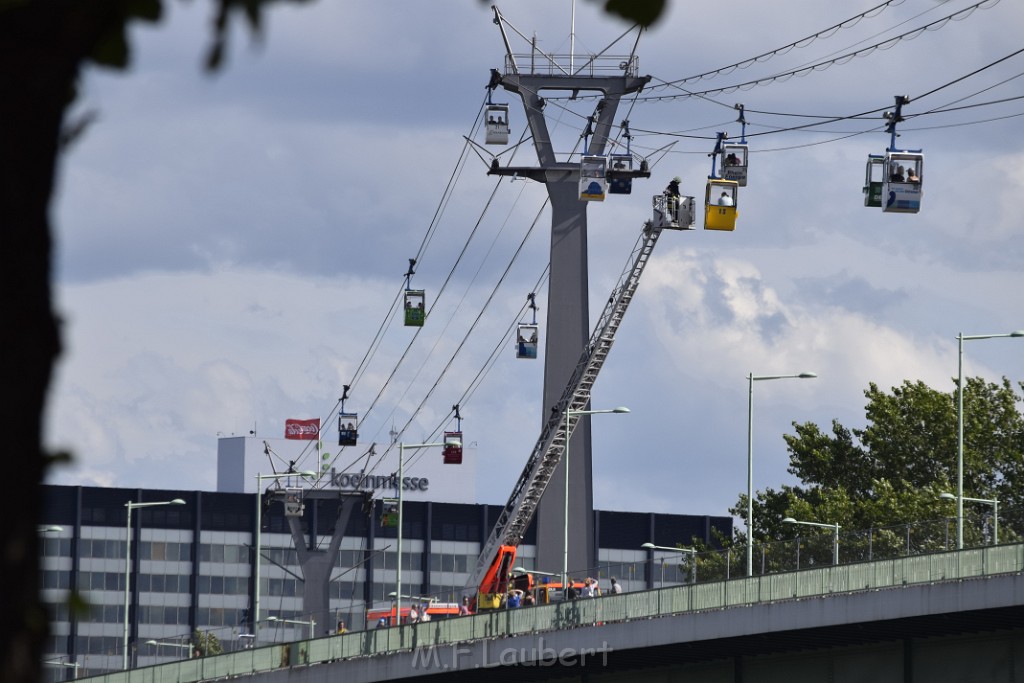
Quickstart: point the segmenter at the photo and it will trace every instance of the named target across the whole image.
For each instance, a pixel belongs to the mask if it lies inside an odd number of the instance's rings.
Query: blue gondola
[[[611,194],[630,194],[632,187],[633,158],[631,154],[614,154],[610,156],[607,174],[608,178],[608,192]]]
[[[353,446],[357,445],[358,435],[357,427],[358,423],[358,413],[353,413],[339,412],[339,446]]]
[[[353,446],[357,445],[358,435],[358,413],[345,412],[345,402],[348,397],[349,385],[343,385],[343,395],[340,399],[340,406],[338,418],[339,446]]]
[[[539,326],[535,323],[519,323],[517,326],[517,332],[516,357],[522,359],[536,359],[538,354],[538,342]]]

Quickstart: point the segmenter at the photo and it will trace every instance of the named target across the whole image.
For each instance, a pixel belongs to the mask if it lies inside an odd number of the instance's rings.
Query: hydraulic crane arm
[[[562,395],[554,406],[525,467],[482,550],[468,586],[478,587],[477,610],[499,607],[501,596],[506,592],[509,573],[514,562],[516,550],[534,516],[542,496],[565,450],[565,446],[580,416],[566,413],[586,409],[590,400],[591,390],[610,350],[618,328],[639,284],[640,278],[662,231],[662,226],[647,222],[618,281]]]

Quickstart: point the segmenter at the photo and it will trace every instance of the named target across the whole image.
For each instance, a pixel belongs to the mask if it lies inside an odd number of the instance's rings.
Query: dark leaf
[[[630,22],[638,24],[644,27],[650,27],[660,19],[664,12],[667,0],[606,0],[605,9],[608,13],[618,15]]]

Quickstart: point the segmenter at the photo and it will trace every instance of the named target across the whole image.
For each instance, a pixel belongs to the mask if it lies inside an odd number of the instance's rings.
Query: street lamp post
[[[278,480],[291,477],[305,477],[309,478],[316,477],[318,473],[310,471],[265,474],[256,473],[257,482],[255,544],[254,591],[252,622],[252,638],[254,646],[258,641],[258,626],[260,619],[260,586],[262,510],[262,495],[263,491],[262,484],[263,480]]]
[[[307,626],[309,629],[309,639],[315,639],[315,625],[316,623],[314,618],[311,614],[309,621],[285,619],[274,616],[268,616],[267,621],[279,624],[283,623],[286,624],[290,624]]]
[[[407,444],[399,443],[399,459],[397,487],[398,488],[397,535],[396,549],[397,551],[395,600],[396,598],[396,625],[401,625],[401,608],[402,588],[401,583],[402,561],[403,489],[404,465],[404,449],[434,448],[450,446],[461,446],[461,442],[451,437],[444,442],[434,443]]]
[[[974,502],[991,505],[993,508],[993,545],[998,545],[998,507],[999,503],[997,499],[987,499],[967,497],[960,497],[948,492],[944,492],[939,495],[940,499],[948,500]]]
[[[1013,337],[1024,337],[1024,330],[1018,330],[1008,333],[976,335],[965,335],[961,332],[958,336],[958,373],[957,396],[957,546],[958,551],[963,548],[963,472],[964,450],[963,399],[964,388],[963,383],[963,342],[973,340]]]
[[[562,579],[563,595],[566,595],[569,587],[568,568],[569,522],[569,451],[570,429],[570,417],[577,416],[604,414],[615,414],[630,413],[629,409],[625,407],[617,407],[613,409],[591,410],[577,410],[567,409],[565,413],[565,422],[564,475],[565,479],[564,490],[564,522]]]
[[[129,501],[124,504],[127,511],[126,534],[126,548],[124,602],[123,656],[123,670],[129,670],[129,629],[130,621],[129,617],[130,595],[131,560],[131,546],[132,534],[131,521],[133,509],[169,505],[184,505],[185,501],[179,498],[170,501],[148,502],[137,503]]]
[[[839,565],[839,535],[840,525],[836,524],[820,523],[814,522],[798,521],[791,517],[787,517],[781,520],[784,523],[810,526],[822,528],[828,528],[833,530],[833,565]]]
[[[659,546],[649,542],[641,544],[641,548],[651,551],[656,550],[671,551],[690,555],[693,562],[691,569],[691,583],[696,584],[697,580],[697,574],[696,557],[698,553],[697,549],[675,547]],[[662,577],[662,585],[664,581]]]
[[[160,647],[165,647],[190,650],[188,658],[191,658],[192,654],[193,646],[189,644],[185,644],[169,642],[163,642],[152,639],[145,642],[147,643],[145,644],[159,648]]]
[[[77,680],[79,670],[83,666],[76,662],[64,661],[65,657],[60,657],[58,658],[44,661],[43,664],[51,666],[69,668],[73,669],[73,680]]]
[[[797,374],[773,375],[760,375],[748,374],[748,426],[747,471],[747,511],[746,528],[747,534],[746,557],[746,574],[749,578],[753,572],[753,440],[752,433],[753,393],[753,385],[755,381],[797,378],[802,379],[818,377],[814,372],[804,372]]]

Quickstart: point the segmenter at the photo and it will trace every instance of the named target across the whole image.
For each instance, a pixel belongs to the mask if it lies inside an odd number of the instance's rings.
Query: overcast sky
[[[64,158],[55,205],[57,306],[63,318],[65,348],[52,389],[46,431],[48,445],[72,449],[76,464],[51,473],[52,483],[214,490],[217,435],[282,436],[286,418],[329,417],[342,388],[359,374],[346,407],[363,415],[360,447],[340,455],[338,469],[406,424],[405,442],[427,439],[472,385],[462,407],[464,438],[478,445],[480,502],[504,503],[540,431],[543,361],[516,360],[510,342],[486,365],[546,267],[550,232],[543,185],[485,175],[491,154],[476,123],[491,68],[503,68],[504,46],[488,5],[474,0],[353,0],[272,8],[261,44],[235,29],[225,69],[211,78],[200,69],[211,23],[207,3],[170,3],[162,25],[133,29],[134,63],[128,73],[87,72],[76,112],[97,111],[98,120]],[[735,232],[673,232],[663,235],[594,390],[593,407],[629,406],[630,415],[593,418],[595,506],[604,509],[724,515],[746,486],[748,375],[818,372],[817,380],[758,382],[754,392],[755,489],[792,484],[783,437],[794,421],[864,426],[864,391],[872,381],[887,389],[908,378],[950,392],[957,369],[957,334],[999,333],[1024,328],[1020,202],[1024,193],[1023,54],[983,69],[1021,49],[1024,5],[1006,0],[939,22],[975,2],[906,0],[772,58],[696,81],[663,85],[762,55],[850,19],[879,2],[822,3],[818,0],[710,2],[670,0],[669,15],[638,40],[639,71],[653,78],[636,102],[623,100],[615,121],[630,120],[633,153],[650,156],[653,177],[635,182],[633,194],[589,205],[591,320],[596,319],[650,211],[650,198],[679,174],[686,194],[702,197],[716,130],[740,137],[734,103],[746,105],[751,162]],[[925,200],[918,215],[895,215],[862,206],[864,160],[889,145],[879,110],[892,106],[894,95],[909,95],[899,146],[924,149]],[[571,16],[569,0],[517,0],[500,7],[512,24],[548,52],[569,53]],[[994,339],[966,344],[966,374],[1024,380],[1024,340]],[[583,0],[576,6],[575,47],[578,54],[598,53],[629,28]],[[435,308],[420,334],[386,317],[429,230],[431,235],[412,282]],[[546,110],[561,160],[567,158],[595,101],[552,99]],[[788,79],[787,72],[852,53],[927,24],[933,31]],[[525,129],[522,102],[499,90],[494,100],[510,103],[513,142]],[[698,97],[677,97],[774,76],[776,82]],[[529,141],[501,163],[537,164]],[[780,130],[863,113],[871,115],[784,133]],[[608,52],[627,55],[636,39],[631,34]],[[540,323],[548,316],[547,289],[539,289]],[[336,451],[333,423],[324,441]],[[512,34],[514,52],[528,47]]]

